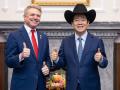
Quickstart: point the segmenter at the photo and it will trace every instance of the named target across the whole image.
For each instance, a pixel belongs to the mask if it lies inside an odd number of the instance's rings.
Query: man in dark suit
[[[17,31],[10,33],[7,40],[5,53],[6,59],[6,63],[8,67],[13,68],[13,72],[11,81],[11,85],[10,90],[46,90],[46,80],[45,76],[49,74],[49,64],[50,60],[49,53],[49,45],[47,36],[43,33],[38,32],[36,28],[39,25],[40,21],[41,14],[42,12],[40,6],[32,5],[29,6],[28,5],[24,11],[24,25],[21,26]]]
[[[91,34],[87,31],[88,26],[93,22],[96,16],[96,13],[94,9],[87,11],[87,8],[82,4],[77,4],[74,9],[73,11],[67,10],[64,14],[66,21],[73,26],[75,32],[74,34],[63,39],[59,50],[59,53],[56,52],[56,50],[53,50],[51,54],[51,59],[53,60],[56,67],[57,68],[61,68],[61,67],[66,69],[66,90],[101,90],[100,82],[100,78],[98,70],[98,65],[100,68],[104,68],[107,66],[108,62],[107,58],[106,57],[104,46],[102,39],[99,38]]]

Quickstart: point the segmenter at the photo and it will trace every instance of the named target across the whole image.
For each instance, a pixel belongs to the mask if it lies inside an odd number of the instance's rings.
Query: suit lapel
[[[24,27],[24,25],[20,30],[21,38],[22,36],[28,48],[30,48],[32,56],[33,54],[36,59],[35,55],[32,45],[31,41],[30,40],[27,32]]]
[[[38,41],[38,50],[39,48],[38,56],[38,60],[42,60],[41,59],[43,53],[43,48],[44,44],[43,40],[44,42],[43,37],[41,33],[37,31]]]
[[[82,64],[84,61],[85,56],[87,53],[87,51],[91,49],[91,45],[92,43],[90,42],[94,42],[93,41],[92,37],[93,38],[91,34],[89,33],[88,33],[85,44],[84,48],[81,59],[82,59],[81,62]]]
[[[75,60],[74,58],[75,62],[79,63],[78,54],[77,55],[76,44],[75,39],[75,35],[72,35],[70,40],[70,44],[68,44],[72,46],[71,47]]]

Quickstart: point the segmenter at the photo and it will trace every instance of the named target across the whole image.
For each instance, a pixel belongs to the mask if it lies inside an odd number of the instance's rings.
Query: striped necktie
[[[78,38],[79,42],[78,50],[78,54],[79,62],[81,61],[82,52],[83,52],[82,42],[82,38]]]

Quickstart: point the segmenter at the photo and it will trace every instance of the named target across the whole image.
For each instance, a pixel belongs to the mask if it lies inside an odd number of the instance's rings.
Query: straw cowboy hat
[[[65,11],[64,16],[67,22],[70,24],[73,22],[73,19],[76,14],[84,14],[89,22],[90,23],[92,23],[95,19],[96,15],[96,11],[92,9],[88,11],[87,10],[87,9],[84,4],[77,4],[74,9],[73,11],[67,10]]]

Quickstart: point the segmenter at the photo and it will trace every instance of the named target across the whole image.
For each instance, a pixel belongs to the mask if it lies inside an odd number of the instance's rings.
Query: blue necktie
[[[82,51],[83,51],[82,44],[82,38],[78,38],[79,42],[78,50],[78,54],[79,62],[81,61]]]

